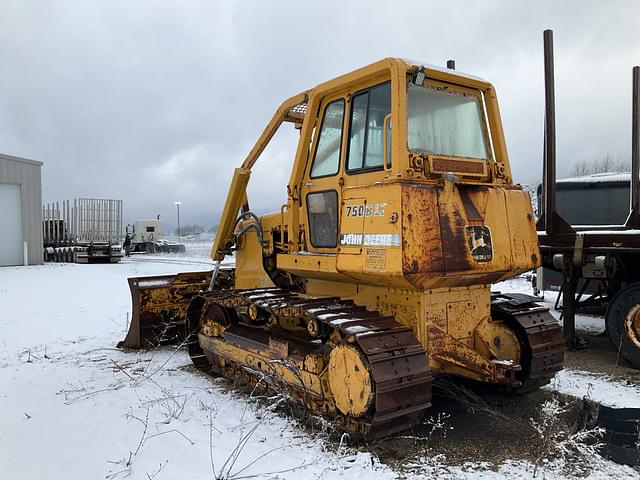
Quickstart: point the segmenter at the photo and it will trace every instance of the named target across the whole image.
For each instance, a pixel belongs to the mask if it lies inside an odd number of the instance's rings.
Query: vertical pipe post
[[[84,199],[80,198],[78,201],[78,208],[79,206],[78,215],[78,238],[83,241],[87,240],[83,237],[83,233],[85,226],[86,219],[86,215],[85,204]]]
[[[96,200],[93,202],[95,203],[97,222],[96,221],[97,227],[97,236],[96,241],[102,241],[104,236],[104,215],[102,209],[102,201]]]
[[[555,113],[554,68],[553,43],[553,31],[548,29],[543,32],[544,44],[545,97],[545,129],[544,144],[545,148],[544,157],[544,199],[545,229],[548,236],[552,235],[555,231],[555,226],[554,219],[556,210],[555,206],[556,160],[556,136]]]
[[[178,234],[179,242],[181,238],[180,216],[180,206],[182,202],[180,201],[175,201],[174,204],[175,204],[177,208],[177,212]]]
[[[59,202],[55,202],[55,214],[56,222],[55,220],[56,230],[56,243],[59,244],[60,242],[60,211]]]
[[[640,131],[640,66],[634,66],[632,77],[632,145],[631,168],[631,180],[630,185],[631,195],[630,216],[635,217],[635,225],[627,225],[636,228],[640,227],[637,220],[640,210],[640,145],[639,141]]]
[[[576,297],[575,297],[579,275],[570,258],[566,263],[563,275],[562,295],[563,313],[563,334],[569,348],[574,350],[578,343],[576,338],[575,321],[575,317],[577,306]]]
[[[72,240],[71,231],[71,213],[70,200],[66,200],[67,207],[66,230],[66,234],[67,240],[69,245],[71,245]]]
[[[118,241],[119,243],[122,239],[122,225],[123,205],[123,201],[119,199],[118,204],[118,234],[117,232]]]
[[[81,233],[84,241],[86,242],[90,241],[89,233],[91,226],[91,216],[89,200],[87,199],[83,199],[83,212],[84,220]]]
[[[107,200],[106,202],[106,206],[108,210],[108,243],[115,243],[113,240],[113,226],[114,222],[113,211],[113,200]]]
[[[48,242],[48,232],[47,211],[46,206],[44,203],[42,207],[43,229],[43,242],[45,246]]]
[[[77,199],[74,199],[73,215],[72,224],[73,225],[72,229],[73,233],[74,243],[77,242],[78,234],[77,235],[78,229],[78,208]]]
[[[61,231],[62,229],[61,235],[63,242],[66,247],[67,244],[67,237],[66,233],[67,229],[67,202],[65,199],[62,203],[62,214]]]
[[[96,209],[95,200],[91,198],[90,203],[91,220],[90,229],[90,240],[92,243],[95,239],[96,225]]]

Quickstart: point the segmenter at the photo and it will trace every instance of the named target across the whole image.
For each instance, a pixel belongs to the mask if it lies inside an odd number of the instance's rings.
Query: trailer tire
[[[620,289],[610,300],[606,313],[606,332],[615,350],[620,352],[620,354],[636,368],[640,368],[640,282],[636,282],[628,285]]]

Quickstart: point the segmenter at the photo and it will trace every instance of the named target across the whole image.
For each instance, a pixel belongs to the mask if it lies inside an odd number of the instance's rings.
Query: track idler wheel
[[[337,409],[346,416],[361,417],[367,414],[370,410],[374,400],[374,386],[368,363],[359,348],[352,344],[344,344],[336,347],[331,351],[329,361],[329,383]]]
[[[185,337],[188,350],[191,359],[197,368],[207,371],[211,369],[211,363],[205,352],[200,345],[198,335],[204,333],[210,335],[215,332],[221,332],[234,321],[232,314],[224,307],[215,303],[209,303],[205,297],[196,297],[191,302],[188,308]]]
[[[610,301],[606,313],[606,332],[615,350],[620,352],[620,354],[636,368],[640,368],[640,282],[628,285],[620,290]]]
[[[493,319],[501,321],[514,332],[520,345],[520,352],[517,361],[521,366],[521,370],[517,373],[516,377],[522,384],[512,390],[518,393],[526,393],[549,383],[558,370],[563,368],[564,354],[566,347],[560,326],[547,310],[538,305],[535,298],[519,294],[493,294],[491,313]],[[517,360],[511,356],[510,360]]]
[[[211,366],[209,361],[204,351],[200,346],[198,336],[200,329],[202,313],[202,308],[207,303],[204,297],[199,296],[192,299],[188,306],[185,327],[185,341],[188,351],[190,357],[196,367],[202,370],[209,370]]]

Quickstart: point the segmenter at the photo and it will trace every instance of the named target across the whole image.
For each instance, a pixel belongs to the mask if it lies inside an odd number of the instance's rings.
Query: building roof
[[[25,158],[19,157],[14,156],[0,153],[0,160],[6,160],[23,163],[29,164],[37,166],[42,166],[43,162],[38,161]]]

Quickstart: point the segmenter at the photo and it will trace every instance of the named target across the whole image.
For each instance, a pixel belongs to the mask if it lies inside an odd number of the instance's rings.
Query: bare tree
[[[573,174],[576,176],[582,176],[600,173],[623,172],[630,172],[630,162],[628,159],[616,158],[608,153],[605,156],[598,159],[585,160],[575,163],[573,169]]]
[[[174,233],[177,235],[181,234],[183,236],[200,234],[200,233],[204,232],[204,228],[199,225],[194,224],[192,225],[181,226],[180,230],[176,229],[175,229]]]

